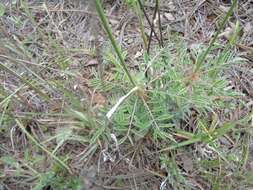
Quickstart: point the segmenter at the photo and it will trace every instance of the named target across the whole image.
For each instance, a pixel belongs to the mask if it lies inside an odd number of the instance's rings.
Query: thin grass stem
[[[106,17],[103,10],[100,0],[97,0],[95,1],[96,5],[96,9],[101,22],[108,36],[115,51],[120,61],[121,66],[122,66],[124,71],[127,75],[129,79],[132,84],[132,85],[136,86],[136,85],[133,79],[128,70],[125,62],[120,49],[117,44],[115,39],[114,38],[110,27]]]
[[[63,167],[71,174],[73,174],[73,173],[70,168],[70,167],[65,164],[65,163],[52,153],[48,150],[35,139],[25,128],[21,122],[17,119],[15,119],[16,122],[18,126],[26,135],[29,139],[35,143],[35,145],[36,145],[40,148],[50,156],[56,161]]]
[[[224,18],[221,23],[220,27],[217,30],[208,47],[199,57],[197,60],[196,67],[194,72],[197,73],[199,70],[201,66],[202,65],[214,44],[218,36],[221,32],[221,31],[224,27],[229,18],[232,14],[235,7],[237,3],[237,0],[233,0],[232,4],[230,8],[226,14]]]

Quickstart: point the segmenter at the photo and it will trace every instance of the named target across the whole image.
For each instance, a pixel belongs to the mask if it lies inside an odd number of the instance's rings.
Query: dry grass
[[[156,117],[150,110],[149,114],[143,114],[146,107],[138,107],[141,101],[130,98],[129,103],[124,105],[112,121],[106,120],[105,114],[117,101],[120,95],[125,95],[131,90],[119,67],[110,44],[97,19],[94,8],[90,1],[50,1],[45,4],[39,1],[20,0],[1,2],[5,7],[3,16],[0,9],[0,129],[0,189],[33,189],[37,190],[62,189],[179,189],[252,189],[253,155],[252,145],[253,73],[252,67],[253,35],[252,3],[248,1],[240,1],[226,27],[219,37],[216,48],[208,57],[208,60],[215,59],[219,52],[226,48],[225,44],[231,42],[230,38],[235,29],[236,20],[240,21],[240,29],[236,35],[237,39],[229,48],[232,55],[240,58],[223,73],[229,81],[229,88],[243,95],[232,101],[235,108],[225,108],[217,107],[202,118],[197,110],[192,109],[183,118],[179,117],[168,124],[173,128],[167,129],[165,125],[161,126],[167,136],[164,140],[151,130],[147,132],[138,127],[146,125],[145,118]],[[193,56],[189,59],[194,63],[196,50],[198,46],[209,42],[230,4],[225,1],[189,1],[185,0],[169,1],[163,0],[160,7],[163,38],[169,49],[173,60],[181,61],[176,57],[186,50]],[[147,62],[138,20],[133,10],[120,1],[105,1],[104,6],[114,34],[118,40],[132,75],[137,79],[142,78],[138,75]],[[159,51],[157,47],[158,40],[152,36],[150,58],[156,57]],[[155,0],[145,3],[145,9],[151,20],[155,4]],[[162,78],[163,69],[153,71],[147,69],[150,76],[156,76],[152,79]],[[145,19],[144,27],[146,34],[150,33],[150,25]],[[228,131],[222,128],[224,123],[234,123]],[[147,89],[148,95],[144,102],[152,98],[153,89]],[[183,43],[185,49],[179,52],[176,46]],[[159,28],[156,21],[155,26],[156,33],[159,34]],[[216,99],[230,101],[221,96]],[[174,146],[173,139],[180,147]],[[190,78],[195,81],[198,75]],[[219,136],[211,132],[220,132]],[[156,64],[160,61],[154,58]],[[183,72],[189,74],[189,69]],[[218,139],[212,141],[208,138]],[[163,152],[167,147],[171,148]],[[136,117],[141,119],[137,122]]]

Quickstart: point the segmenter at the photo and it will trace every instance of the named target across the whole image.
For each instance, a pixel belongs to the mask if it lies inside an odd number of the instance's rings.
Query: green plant
[[[30,24],[36,29],[31,36],[22,36],[21,40],[4,42],[4,47],[16,56],[0,55],[1,59],[0,67],[4,77],[15,77],[15,81],[9,80],[0,87],[0,136],[7,139],[11,136],[11,140],[0,146],[0,151],[7,155],[0,158],[0,168],[3,164],[8,172],[2,172],[0,178],[17,181],[19,187],[24,189],[33,188],[34,190],[51,189],[63,190],[68,189],[78,190],[83,188],[83,178],[78,166],[98,166],[93,173],[103,171],[103,160],[109,159],[103,153],[116,155],[117,162],[108,163],[116,170],[118,165],[126,162],[130,169],[139,166],[139,160],[145,163],[143,168],[146,172],[146,161],[155,161],[152,175],[158,176],[162,181],[160,188],[193,189],[197,186],[193,174],[201,180],[200,186],[208,182],[210,189],[234,189],[241,183],[252,186],[252,176],[246,169],[250,156],[250,145],[252,133],[249,124],[252,120],[252,114],[240,120],[224,121],[219,112],[230,112],[241,106],[237,98],[243,95],[233,90],[226,73],[234,65],[244,61],[236,57],[231,48],[236,43],[240,29],[238,21],[235,26],[235,31],[229,39],[229,43],[224,46],[217,42],[217,37],[227,22],[236,5],[234,1],[210,44],[191,47],[177,36],[171,36],[172,41],[167,41],[163,45],[161,29],[159,35],[153,31],[160,47],[150,48],[150,54],[143,55],[143,60],[138,59],[138,65],[130,68],[127,61],[129,56],[128,52],[117,44],[99,0],[95,1],[98,14],[110,44],[105,46],[102,59],[106,66],[105,77],[101,78],[96,67],[83,65],[76,68],[75,56],[79,58],[79,53],[83,55],[85,49],[64,47],[64,38],[58,38],[58,28],[50,28],[54,11],[43,4],[46,22],[37,23],[33,11],[37,14],[36,6],[31,7],[28,1],[23,0],[20,9],[23,14],[20,18],[13,16],[15,28]],[[142,17],[148,18],[140,0],[127,0],[128,5],[133,8],[139,19],[144,46],[147,46]],[[191,158],[190,167],[194,167],[194,172],[190,173],[184,165],[187,160],[180,158],[185,153]],[[101,107],[94,105],[94,99],[99,95],[107,100]],[[71,16],[63,10],[62,18],[66,18],[59,26],[63,25]],[[160,1],[156,0],[154,18],[159,11]],[[0,17],[10,14],[8,9],[2,11],[0,3]],[[41,44],[36,53],[29,44]],[[125,182],[119,177],[117,185],[122,186]],[[225,186],[228,180],[234,181],[229,186]],[[94,58],[91,49],[87,54]],[[153,25],[149,19],[149,25],[154,31]],[[27,19],[24,25],[23,16]],[[10,156],[14,152],[18,154]]]
[[[140,66],[139,73],[134,74],[135,78],[130,81],[138,81],[138,89],[127,90],[124,81],[120,81],[116,78],[110,83],[122,83],[122,92],[129,91],[128,95],[124,96],[120,93],[122,97],[116,102],[114,107],[108,113],[113,119],[113,125],[115,124],[116,130],[124,131],[128,131],[128,122],[131,118],[132,125],[131,132],[135,135],[143,137],[151,130],[156,137],[163,138],[169,137],[172,142],[176,140],[170,134],[177,129],[176,123],[182,120],[187,121],[187,118],[191,116],[192,111],[197,112],[198,118],[205,117],[210,112],[215,113],[215,110],[222,109],[232,109],[235,107],[234,98],[239,95],[229,88],[228,80],[224,76],[224,72],[234,61],[234,56],[226,49],[223,51],[219,50],[219,45],[214,44],[220,29],[219,29],[207,49],[203,51],[201,46],[191,50],[196,57],[200,57],[195,65],[192,61],[191,56],[188,52],[185,44],[178,42],[170,43],[164,49],[157,50],[153,58],[144,59],[144,64]],[[122,61],[122,55],[118,52],[110,30],[102,11],[99,0],[97,0],[97,9],[100,17],[119,59],[121,64],[125,65]],[[222,22],[221,27],[222,28],[235,7],[236,1],[233,1],[233,4]],[[145,74],[149,70],[155,71],[146,78]],[[136,91],[137,96],[129,96],[132,92]],[[133,114],[132,112],[134,104],[137,111]],[[136,106],[135,99],[141,99]],[[200,136],[196,142],[204,140]],[[211,54],[211,50],[219,53]],[[124,67],[124,71],[128,74],[128,70]],[[204,59],[208,64],[203,63]],[[127,96],[129,100],[125,100]],[[117,112],[116,108],[120,109]]]
[[[229,84],[228,80],[223,76],[224,70],[228,68],[230,64],[233,64],[235,59],[230,52],[220,52],[218,56],[212,55],[210,54],[207,60],[208,64],[201,67],[201,72],[198,76],[194,76],[193,65],[189,54],[185,45],[181,43],[175,43],[157,52],[157,56],[150,61],[145,63],[149,69],[154,70],[153,74],[149,75],[148,79],[144,77],[145,69],[143,69],[137,74],[134,76],[140,76],[140,78],[136,79],[140,83],[146,83],[147,90],[145,92],[146,102],[149,107],[151,112],[154,117],[154,121],[149,117],[149,113],[145,108],[145,106],[142,101],[138,101],[134,118],[132,122],[136,128],[132,128],[133,131],[138,129],[139,124],[143,125],[143,127],[140,126],[140,130],[148,132],[148,130],[155,122],[159,126],[165,126],[164,127],[152,128],[155,133],[159,134],[168,127],[172,130],[176,129],[173,126],[181,120],[187,120],[193,109],[197,112],[200,118],[206,116],[208,112],[214,112],[219,109],[232,109],[235,107],[234,100],[239,94],[228,88]],[[113,118],[113,123],[120,130],[122,126],[127,131],[128,125],[132,112],[136,97],[132,96],[130,100],[121,105]],[[114,83],[120,84],[116,77]],[[125,91],[125,87],[122,83],[122,90]],[[164,57],[167,61],[166,65],[163,61]],[[175,54],[169,52],[173,51],[178,52]],[[196,53],[200,52],[196,49]],[[142,136],[145,134],[138,134]],[[122,121],[123,118],[125,122]]]
[[[117,44],[114,38],[108,22],[105,15],[103,10],[101,4],[100,0],[96,0],[96,9],[98,13],[99,17],[101,20],[101,22],[108,36],[115,51],[120,61],[120,63],[125,73],[128,77],[131,83],[135,86],[135,83],[127,68],[126,64],[123,58],[122,51],[121,53],[120,49]]]

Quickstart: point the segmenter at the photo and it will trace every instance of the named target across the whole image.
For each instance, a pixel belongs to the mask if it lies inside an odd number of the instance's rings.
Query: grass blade
[[[73,174],[73,173],[70,168],[71,167],[69,167],[61,160],[56,156],[53,154],[37,141],[25,128],[21,122],[17,119],[15,119],[16,122],[19,128],[26,134],[29,139],[35,143],[35,145],[36,145],[40,148],[56,161],[63,167],[71,174]]]
[[[120,61],[121,66],[122,66],[124,71],[127,75],[129,79],[133,86],[137,86],[136,85],[126,66],[126,64],[124,60],[121,52],[120,49],[117,44],[115,39],[114,38],[108,22],[104,13],[100,0],[96,0],[95,2],[96,4],[96,8],[98,15],[105,30],[108,36],[115,51]]]

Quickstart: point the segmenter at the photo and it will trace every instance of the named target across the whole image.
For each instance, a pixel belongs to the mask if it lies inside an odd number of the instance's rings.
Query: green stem
[[[237,3],[237,0],[233,0],[232,4],[230,8],[226,14],[224,18],[221,23],[220,27],[217,30],[209,45],[207,49],[202,53],[197,61],[195,71],[196,74],[198,72],[201,66],[205,60],[208,54],[211,50],[211,49],[213,46],[217,38],[221,31],[224,27],[229,18],[232,14],[235,7]]]
[[[56,156],[48,150],[35,139],[25,128],[25,126],[23,126],[23,124],[17,119],[15,119],[16,122],[18,126],[26,135],[29,139],[35,143],[35,145],[36,145],[49,155],[63,167],[71,174],[73,174],[72,170],[61,160]]]
[[[135,86],[137,85],[135,83],[127,68],[126,64],[122,55],[120,49],[117,44],[115,39],[114,38],[108,22],[104,13],[100,0],[96,0],[95,2],[96,4],[96,8],[98,15],[105,30],[108,36],[115,51],[120,61],[121,66],[123,67],[124,71],[127,75],[131,83]]]
[[[137,4],[133,5],[135,6],[135,10],[138,17],[138,18],[140,25],[141,34],[143,41],[145,49],[147,49],[148,45],[148,44],[146,36],[144,29],[143,19],[142,18],[140,6]]]

